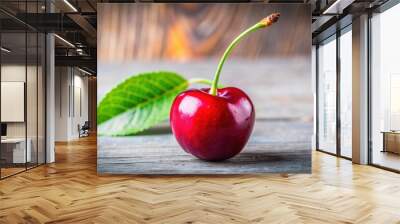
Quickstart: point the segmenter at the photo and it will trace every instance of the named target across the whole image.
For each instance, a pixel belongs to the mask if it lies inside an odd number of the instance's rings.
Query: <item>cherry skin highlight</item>
[[[210,161],[219,161],[231,158],[241,152],[248,140],[253,129],[255,118],[255,113],[253,104],[249,97],[240,89],[232,87],[217,89],[217,95],[209,94],[209,89],[192,89],[183,92],[176,97],[172,105],[170,113],[170,121],[173,133],[181,147],[187,152],[195,156],[200,159]]]

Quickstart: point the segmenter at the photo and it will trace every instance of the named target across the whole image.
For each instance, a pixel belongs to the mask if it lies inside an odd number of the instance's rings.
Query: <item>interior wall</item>
[[[68,70],[68,67],[56,67],[55,70],[55,125],[56,123],[55,132],[55,141],[68,141],[68,127],[69,107],[69,102],[68,104],[69,97],[68,92],[69,94],[69,88],[70,78]]]
[[[26,69],[25,65],[21,65],[15,64],[14,65],[10,64],[8,65],[6,64],[1,66],[2,71],[1,72],[2,75],[1,80],[2,82],[13,81],[18,81],[28,83],[27,90],[27,97],[26,101],[30,111],[36,111],[37,106],[42,107],[42,105],[37,105],[37,94],[36,90],[37,80],[29,75],[32,74],[36,74],[36,66],[27,66],[28,82],[26,82],[25,77],[26,73]],[[25,122],[7,122],[7,137],[25,137]],[[37,113],[27,113],[27,122],[37,121]],[[28,133],[36,133],[36,122],[35,124],[31,124],[27,126],[28,130]],[[43,103],[41,100],[39,103]]]
[[[88,107],[89,103],[88,92],[88,77],[77,69],[72,67],[56,67],[55,72],[56,76],[55,78],[56,82],[55,95],[55,125],[56,123],[55,141],[68,141],[79,138],[78,125],[82,126],[88,119],[89,115]]]
[[[71,136],[72,134],[73,138],[79,137],[78,125],[82,126],[88,119],[88,80],[87,76],[81,76],[84,74],[80,72],[77,74],[77,69],[74,69],[74,74],[73,89],[74,91],[72,92],[73,96],[73,102],[71,126],[72,127],[71,132]]]

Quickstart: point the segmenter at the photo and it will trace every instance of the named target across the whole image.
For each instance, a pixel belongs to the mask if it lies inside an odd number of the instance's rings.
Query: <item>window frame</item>
[[[368,132],[368,165],[379,168],[385,170],[397,173],[400,173],[400,170],[399,170],[382,165],[373,162],[373,130],[372,123],[373,119],[372,106],[373,108],[372,99],[373,90],[372,85],[372,53],[373,55],[372,48],[372,39],[373,41],[372,34],[372,20],[375,14],[379,14],[383,13],[391,8],[400,4],[400,0],[389,0],[381,5],[368,11],[368,30],[367,34],[368,44],[368,67],[367,71],[368,81],[368,109],[367,113],[368,119],[368,126],[367,124]]]
[[[316,151],[322,152],[328,154],[349,160],[353,158],[342,155],[341,150],[341,121],[340,114],[341,110],[340,106],[341,102],[340,91],[341,78],[340,55],[340,37],[346,33],[352,31],[352,23],[350,23],[341,28],[336,30],[337,31],[324,39],[319,41],[316,45],[316,54],[315,58],[316,62],[315,82],[316,96],[316,135],[315,133],[316,139]],[[318,50],[321,44],[330,42],[331,41],[336,41],[336,102],[336,152],[334,153],[328,151],[320,148],[319,139],[319,121],[320,123],[319,110],[320,107],[319,102],[319,81],[320,77],[319,70],[319,52]]]

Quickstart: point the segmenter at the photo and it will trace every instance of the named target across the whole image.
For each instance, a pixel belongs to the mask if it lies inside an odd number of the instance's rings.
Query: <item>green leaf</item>
[[[100,135],[117,136],[128,135],[132,135],[142,131],[164,120],[168,119],[171,105],[174,99],[177,95],[188,87],[189,83],[181,76],[173,72],[163,71],[155,72],[143,73],[129,78],[118,85],[109,92],[102,100],[98,106],[98,131]]]

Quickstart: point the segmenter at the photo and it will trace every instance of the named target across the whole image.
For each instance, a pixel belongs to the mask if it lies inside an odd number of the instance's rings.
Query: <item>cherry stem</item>
[[[261,28],[263,28],[267,27],[271,25],[277,21],[280,15],[279,13],[274,13],[263,19],[254,25],[244,31],[235,38],[230,44],[225,51],[219,62],[217,69],[215,73],[209,93],[212,95],[217,95],[217,93],[218,83],[221,71],[226,59],[230,55],[232,51],[236,46],[244,37],[253,32]]]

